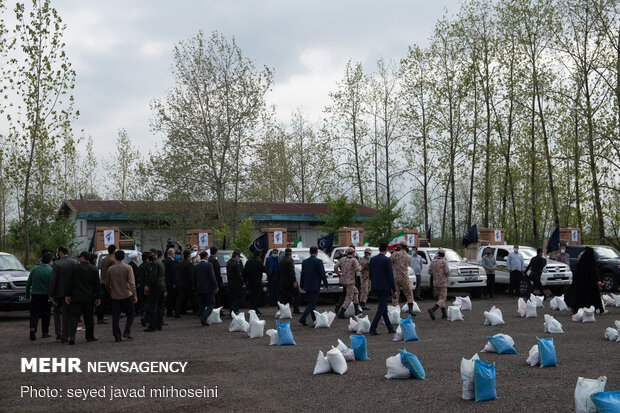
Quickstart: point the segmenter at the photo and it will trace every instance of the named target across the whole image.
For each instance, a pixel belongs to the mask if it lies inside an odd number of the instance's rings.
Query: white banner
[[[273,243],[276,245],[281,245],[283,242],[283,232],[281,231],[274,231],[273,234]]]
[[[494,233],[494,241],[497,242],[501,242],[501,230],[495,230]]]
[[[208,247],[209,243],[209,234],[207,233],[200,233],[198,234],[199,242],[199,248],[204,250],[205,249]]]
[[[411,233],[407,234],[407,245],[411,247],[411,246],[415,246],[415,234]]]
[[[578,242],[578,230],[571,230],[571,241],[574,242]]]
[[[359,231],[355,230],[356,231],[351,231],[351,244],[355,245],[359,244],[360,240],[360,238]]]
[[[113,230],[104,230],[104,245],[106,248],[111,245],[114,244],[115,244],[115,231]]]

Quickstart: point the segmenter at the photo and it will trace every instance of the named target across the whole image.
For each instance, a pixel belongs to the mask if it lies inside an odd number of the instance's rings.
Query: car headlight
[[[479,275],[486,275],[486,270],[485,272],[484,268],[479,268]]]
[[[451,269],[450,272],[450,276],[458,276],[459,274],[457,269]]]
[[[8,282],[0,282],[0,289],[9,289],[10,287],[10,283]]]

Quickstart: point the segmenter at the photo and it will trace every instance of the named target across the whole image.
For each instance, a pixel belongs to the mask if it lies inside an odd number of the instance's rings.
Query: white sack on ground
[[[468,295],[464,297],[456,297],[453,303],[453,305],[458,306],[460,306],[462,311],[468,311],[472,310],[472,306],[471,299]]]
[[[591,306],[591,307],[583,309],[583,318],[582,322],[585,323],[591,322],[595,322],[595,310],[594,306]]]
[[[497,353],[497,351],[494,345],[488,341],[487,342],[485,346],[481,352],[493,353]],[[503,336],[513,347],[515,343],[511,336],[502,333],[498,333],[492,337],[496,337]]]
[[[331,368],[334,373],[342,375],[346,373],[348,368],[347,363],[341,351],[336,348],[332,347],[332,349],[327,352],[327,358],[329,362]]]
[[[527,312],[527,305],[525,301],[521,296],[518,300],[518,312],[519,314],[522,318],[526,316]]]
[[[229,327],[229,332],[247,332],[249,327],[249,323],[245,320],[245,316],[244,312],[240,312],[239,314],[231,313],[232,319],[231,323]]]
[[[539,351],[538,344],[535,344],[529,351],[529,355],[526,361],[526,363],[533,367],[538,365],[539,363]]]
[[[319,350],[313,374],[315,375],[318,374],[323,374],[330,373],[332,370],[330,363],[327,357],[325,357],[323,351]]]
[[[351,317],[355,316],[355,306],[352,301],[344,313],[344,316],[348,318]]]
[[[450,321],[464,321],[462,315],[460,306],[449,306],[448,308],[447,315],[447,319]]]
[[[400,322],[400,307],[398,306],[394,306],[388,305],[388,315],[391,323],[394,324],[399,324]]]
[[[564,333],[562,325],[553,317],[551,315],[545,314],[544,317],[545,321],[544,322],[544,332],[553,333],[551,334],[558,333]]]
[[[212,324],[218,323],[222,323],[223,322],[221,318],[221,311],[223,307],[220,307],[213,309],[212,313],[208,316],[207,323]]]
[[[582,322],[583,320],[583,309],[580,309],[576,312],[578,313],[573,314],[571,318],[573,322]]]
[[[610,327],[608,327],[605,332],[604,337],[610,341],[619,341],[618,339],[619,337],[618,330]]]
[[[292,315],[289,303],[285,304],[278,302],[279,310],[275,313],[275,318],[280,319],[291,319]]]
[[[358,327],[358,322],[352,317],[348,320],[350,320],[348,328],[349,333],[350,332],[356,332]]]
[[[484,325],[493,325],[493,326],[505,324],[501,310],[495,306],[493,306],[490,311],[486,311],[483,313],[485,318]]]
[[[392,341],[403,341],[404,339],[402,332],[401,326],[399,324],[393,337]]]
[[[477,353],[470,359],[462,358],[461,363],[460,369],[461,373],[461,377],[463,381],[462,388],[462,398],[465,400],[473,400],[475,397],[474,365],[476,360],[480,360]]]
[[[532,294],[530,294],[530,296],[529,300],[538,307],[543,307],[544,296],[539,296]]]
[[[368,334],[370,331],[370,327],[371,323],[370,323],[368,315],[362,318],[358,317],[357,318],[358,323],[357,334]]]
[[[579,413],[596,413],[597,409],[590,397],[592,394],[604,391],[607,379],[607,376],[602,376],[597,379],[589,379],[581,377],[578,377],[574,395],[576,412]]]
[[[406,379],[412,377],[407,367],[402,364],[400,354],[395,355],[386,359],[387,374],[385,376],[386,379]]]
[[[355,360],[354,353],[353,349],[349,348],[346,344],[339,339],[338,340],[338,344],[337,349],[341,352],[343,356],[346,361],[353,361]]]
[[[250,323],[248,331],[248,334],[250,338],[256,338],[263,337],[264,335],[265,320],[261,320],[255,319]]]
[[[530,300],[528,300],[526,304],[527,309],[526,310],[526,318],[536,318],[537,316],[537,312],[536,308],[537,308],[536,304],[534,303]]]
[[[265,334],[270,337],[270,340],[269,345],[272,346],[278,346],[279,344],[279,338],[278,333],[276,329],[270,329],[266,331]]]

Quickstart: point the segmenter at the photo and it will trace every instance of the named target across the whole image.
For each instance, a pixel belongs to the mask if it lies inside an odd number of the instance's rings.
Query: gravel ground
[[[282,411],[320,409],[324,411],[396,411],[413,410],[425,412],[494,411],[566,412],[574,410],[573,393],[578,376],[593,378],[604,375],[608,377],[607,391],[620,389],[620,344],[603,339],[604,330],[620,317],[620,308],[611,308],[609,314],[597,317],[596,323],[573,323],[569,312],[550,311],[548,299],[536,318],[521,319],[516,312],[516,299],[505,296],[473,301],[473,311],[464,312],[465,322],[431,321],[425,311],[432,304],[428,299],[419,303],[424,313],[415,318],[419,342],[394,342],[382,324],[379,329],[381,336],[367,336],[369,361],[349,362],[346,375],[312,375],[318,350],[328,351],[340,339],[349,344],[348,320],[336,320],[330,329],[315,329],[302,326],[293,319],[292,330],[297,346],[282,347],[268,346],[269,338],[249,339],[245,333],[228,333],[230,318],[225,316],[224,323],[202,328],[194,316],[170,319],[162,332],[146,334],[136,324],[133,342],[114,343],[110,325],[96,326],[97,343],[87,343],[80,331],[76,346],[62,345],[50,339],[28,340],[27,313],[17,312],[0,314],[0,363],[3,373],[0,379],[0,411],[126,411],[144,408],[154,411]],[[20,373],[20,357],[79,357],[84,368],[87,361],[188,361],[185,373],[173,374],[149,373]],[[460,357],[470,358],[476,351],[486,363],[496,363],[498,400],[481,403],[461,400]],[[564,326],[565,334],[553,334],[559,365],[555,368],[530,367],[524,362],[537,337],[550,336],[542,332],[544,313],[552,314]],[[165,385],[180,388],[217,387],[217,398],[119,398],[109,401],[109,386],[128,388],[160,388]],[[400,347],[418,356],[426,372],[426,380],[386,380],[385,358],[398,353]],[[480,353],[486,342],[486,336],[502,332],[511,335],[515,341],[516,355]],[[106,385],[106,397],[82,400],[67,398],[66,389],[87,388],[100,389]],[[60,389],[61,398],[20,396],[21,386]],[[482,313],[496,304],[503,312],[506,324],[502,326],[484,326]],[[265,308],[261,318],[267,320],[266,328],[275,328],[274,308]],[[320,311],[334,308],[327,301],[320,304]],[[377,303],[370,303],[372,319]]]

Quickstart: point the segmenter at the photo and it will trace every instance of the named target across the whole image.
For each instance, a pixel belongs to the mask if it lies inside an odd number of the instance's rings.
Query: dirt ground
[[[607,390],[620,390],[620,342],[609,342],[603,338],[604,330],[620,318],[620,308],[610,308],[609,314],[597,317],[596,323],[573,323],[568,312],[551,311],[547,299],[537,318],[519,318],[515,297],[500,296],[493,299],[473,300],[473,311],[464,311],[465,322],[431,321],[425,310],[433,304],[428,299],[419,303],[423,312],[415,320],[419,342],[393,342],[384,325],[380,325],[381,336],[367,336],[369,361],[349,362],[346,375],[312,375],[318,350],[328,351],[340,339],[349,344],[348,320],[336,320],[330,329],[316,329],[302,326],[294,319],[291,327],[297,345],[286,347],[268,346],[269,338],[249,339],[245,333],[228,333],[230,318],[224,317],[224,323],[203,327],[194,316],[166,320],[169,324],[159,333],[144,333],[137,322],[134,326],[134,341],[114,342],[110,324],[96,326],[97,343],[87,343],[81,331],[75,346],[63,345],[51,338],[28,341],[28,315],[24,312],[0,313],[0,364],[3,368],[0,380],[0,412],[71,411],[135,411],[142,408],[151,411],[309,411],[406,411],[437,412],[494,411],[566,412],[574,410],[573,394],[577,378],[607,376]],[[182,361],[188,363],[184,373],[20,373],[21,357],[79,357],[83,368],[90,361]],[[461,400],[460,357],[470,358],[477,351],[484,362],[496,364],[498,400],[481,403]],[[554,368],[529,367],[525,362],[529,350],[538,337],[550,336],[542,332],[544,313],[552,314],[564,326],[565,334],[552,334],[556,346],[558,366]],[[121,388],[157,388],[173,386],[178,389],[217,388],[217,398],[143,397],[109,399],[110,386]],[[386,380],[385,358],[398,353],[398,348],[405,348],[419,358],[426,372],[426,380]],[[480,353],[486,342],[486,337],[501,332],[510,335],[515,339],[516,356]],[[502,326],[483,326],[483,312],[493,305],[497,305],[503,312],[506,324]],[[67,397],[67,389],[101,389],[106,385],[105,396],[83,400]],[[28,393],[21,395],[22,386],[31,386],[36,389],[58,389],[60,397],[31,397]],[[266,328],[275,328],[274,308],[264,308],[261,318],[267,320]],[[330,300],[320,302],[320,310],[334,310]],[[371,320],[377,305],[369,303]]]

